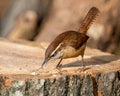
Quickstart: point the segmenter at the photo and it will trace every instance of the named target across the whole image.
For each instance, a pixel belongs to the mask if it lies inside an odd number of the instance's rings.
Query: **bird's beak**
[[[44,60],[41,66],[42,69],[43,67],[43,66],[47,64],[47,62],[51,59],[49,58],[48,58]]]

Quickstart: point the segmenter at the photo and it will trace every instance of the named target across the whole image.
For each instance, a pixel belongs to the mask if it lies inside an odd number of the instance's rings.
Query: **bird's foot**
[[[86,70],[84,65],[83,67],[82,65],[82,68],[78,68],[78,70],[76,71],[83,72]]]
[[[56,66],[56,69],[61,70],[62,68],[62,64],[58,66]]]
[[[85,70],[85,66],[82,66],[82,72],[86,71]]]
[[[62,66],[61,68],[62,65],[58,65],[60,66],[56,66],[53,71],[57,73],[55,74],[60,74],[61,75]]]

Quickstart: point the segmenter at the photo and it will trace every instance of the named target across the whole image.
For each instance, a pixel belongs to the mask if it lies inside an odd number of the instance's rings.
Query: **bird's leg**
[[[83,56],[81,56],[82,60],[82,71],[86,70],[85,69],[85,64]]]
[[[62,59],[61,58],[56,67],[58,69],[60,69],[61,65],[62,67],[61,63]]]

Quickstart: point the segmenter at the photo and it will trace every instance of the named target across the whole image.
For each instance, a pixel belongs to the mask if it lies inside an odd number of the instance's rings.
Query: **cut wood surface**
[[[11,42],[7,40],[3,39],[1,39],[0,44],[0,96],[120,96],[120,57],[115,56],[108,53],[105,53],[95,49],[89,48],[87,46],[85,53],[85,58],[84,58],[86,66],[86,69],[83,73],[81,70],[82,66],[81,61],[81,57],[67,59],[63,60],[62,65],[63,63],[62,69],[59,71],[54,68],[57,64],[58,60],[50,61],[47,66],[46,66],[42,69],[36,71],[36,69],[40,68],[41,65],[43,61],[44,57],[45,50],[48,45],[48,43],[40,43],[38,48],[37,44],[27,44],[31,42],[29,42],[22,44],[14,42]]]
[[[95,49],[89,48],[87,47],[86,49],[84,58],[86,66],[86,69],[83,73],[81,70],[82,66],[81,62],[81,58],[80,56],[76,58],[64,59],[62,62],[63,65],[61,70],[59,71],[55,69],[56,66],[59,60],[53,60],[49,62],[48,62],[47,66],[46,66],[38,71],[36,71],[41,65],[44,59],[44,56],[45,50],[48,45],[47,43],[40,43],[42,47],[30,46],[14,43],[2,40],[1,42],[0,40],[0,74],[6,76],[7,76],[12,79],[25,79],[30,78],[34,79],[43,78],[57,78],[65,75],[82,74],[80,75],[86,74],[90,74],[94,75],[97,73],[107,73],[111,72],[118,71],[120,70],[120,57],[112,55],[108,53],[105,53]]]

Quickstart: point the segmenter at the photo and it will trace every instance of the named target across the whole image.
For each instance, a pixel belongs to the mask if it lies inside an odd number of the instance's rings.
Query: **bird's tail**
[[[86,33],[90,26],[93,22],[95,20],[96,16],[98,16],[99,11],[96,7],[92,7],[89,11],[86,16],[82,22],[81,26],[80,24],[80,29],[79,29],[81,32],[86,34]]]

